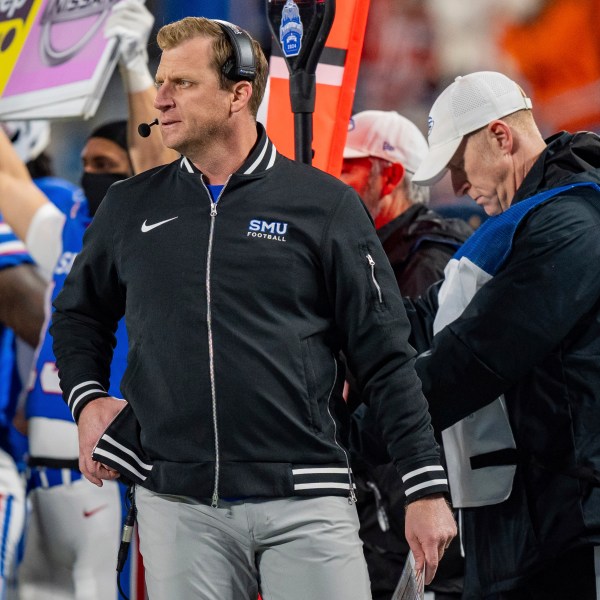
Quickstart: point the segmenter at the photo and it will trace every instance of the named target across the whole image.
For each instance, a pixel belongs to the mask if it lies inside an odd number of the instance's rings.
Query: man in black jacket
[[[395,281],[368,217],[355,193],[336,179],[280,156],[255,117],[266,84],[267,66],[259,45],[235,25],[190,17],[161,29],[157,40],[163,52],[156,78],[160,127],[164,143],[182,153],[181,159],[113,186],[102,203],[55,306],[52,333],[64,398],[78,422],[81,470],[93,484],[120,476],[136,483],[139,531],[149,596],[155,600],[177,598],[254,599],[259,589],[269,598],[369,598],[368,578],[359,540],[351,468],[338,432],[344,376],[339,355],[343,350],[381,421],[384,435],[401,477],[407,508],[407,530],[418,568],[429,582],[456,529],[443,495],[447,488],[407,338],[409,328]],[[128,367],[121,386],[126,403],[106,393],[115,324],[125,314],[130,344]]]
[[[357,191],[374,220],[378,236],[394,271],[402,295],[415,298],[423,294],[430,285],[443,277],[443,270],[449,259],[473,231],[462,219],[445,219],[429,208],[429,188],[413,184],[412,178],[427,150],[427,142],[415,124],[395,111],[366,110],[351,117],[345,146],[341,179]]]
[[[462,219],[445,219],[428,207],[430,188],[415,185],[411,180],[427,151],[427,142],[415,124],[395,111],[368,110],[355,114],[350,121],[345,146],[341,179],[357,191],[374,220],[379,238],[392,267],[402,295],[416,298],[425,293],[428,287],[443,278],[445,266],[456,251],[473,231]],[[398,474],[393,464],[370,466],[357,455],[353,463],[357,486],[360,533],[368,566],[374,600],[388,600],[394,592],[409,550],[404,533],[404,499],[400,491]],[[430,589],[441,599],[460,598],[463,565],[457,538],[451,546]],[[360,395],[351,377],[348,400],[351,409],[360,403]],[[430,345],[425,344],[417,351],[426,351]]]
[[[473,234],[450,265],[440,292],[432,350],[416,360],[436,430],[443,431],[447,460],[457,465],[457,478],[451,480],[452,500],[464,507],[467,598],[506,600],[575,598],[582,600],[597,599],[600,565],[600,280],[596,271],[600,260],[600,138],[591,132],[559,133],[544,141],[533,119],[530,100],[517,84],[498,72],[480,72],[457,78],[438,98],[430,111],[429,151],[413,180],[429,186],[449,170],[456,195],[467,194],[492,217]]]

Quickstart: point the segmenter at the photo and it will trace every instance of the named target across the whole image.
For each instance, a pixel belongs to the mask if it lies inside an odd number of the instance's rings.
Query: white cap
[[[428,121],[429,128],[428,137],[429,149],[413,178],[413,182],[422,185],[432,185],[443,177],[447,166],[457,150],[464,136],[485,126],[492,121],[521,110],[532,108],[532,103],[519,85],[501,73],[489,71],[482,71],[459,77],[439,95],[432,107]]]
[[[411,121],[394,111],[367,110],[356,114],[350,119],[343,157],[349,159],[373,156],[394,163],[401,163],[407,171],[414,173],[427,152],[427,143],[422,133]]]
[[[50,125],[48,121],[44,120],[32,120],[30,121],[9,121],[1,123],[2,127],[5,131],[12,143],[13,147],[23,162],[26,163],[37,158],[47,147],[50,141]]]

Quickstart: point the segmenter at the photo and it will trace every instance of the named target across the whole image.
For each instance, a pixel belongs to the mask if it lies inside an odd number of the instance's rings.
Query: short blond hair
[[[537,125],[533,116],[532,110],[528,109],[523,109],[501,118],[501,120],[505,121],[511,128],[516,129],[523,133],[530,133],[535,131],[541,136]]]
[[[219,78],[221,89],[231,89],[235,83],[224,75],[222,67],[233,54],[234,50],[229,40],[217,22],[203,17],[187,17],[181,20],[162,26],[157,35],[157,43],[162,51],[172,49],[191,39],[202,37],[212,39],[213,56],[211,63]],[[265,91],[268,72],[268,64],[260,44],[250,36],[252,43],[256,66],[256,76],[251,82],[253,90],[249,103],[249,109],[252,115],[256,116]]]

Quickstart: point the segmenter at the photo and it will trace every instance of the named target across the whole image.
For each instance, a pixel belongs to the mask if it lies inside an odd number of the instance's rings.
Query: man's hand
[[[119,64],[123,81],[127,91],[133,93],[142,91],[153,85],[154,81],[148,70],[148,56],[147,49],[148,41],[154,22],[154,17],[140,0],[122,0],[114,5],[106,22],[103,35],[108,38],[115,36],[119,38]]]
[[[79,467],[83,475],[91,482],[99,487],[103,485],[102,480],[113,480],[119,477],[119,473],[92,459],[92,453],[95,446],[106,429],[120,411],[126,406],[126,402],[112,397],[102,397],[91,401],[85,406],[80,414],[78,422],[79,446]]]
[[[412,502],[406,507],[405,526],[405,532],[406,538],[415,558],[415,571],[420,572],[425,568],[425,584],[429,584],[434,578],[439,562],[448,546],[457,533],[456,523],[449,507],[444,497],[440,494],[435,494]]]

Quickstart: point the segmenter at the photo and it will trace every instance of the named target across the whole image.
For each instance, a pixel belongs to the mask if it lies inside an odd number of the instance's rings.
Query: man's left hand
[[[406,508],[405,525],[405,532],[406,538],[415,558],[415,572],[422,572],[425,568],[425,584],[429,584],[433,579],[437,570],[439,562],[448,546],[457,533],[456,523],[451,510],[442,494],[435,494],[411,502]]]

